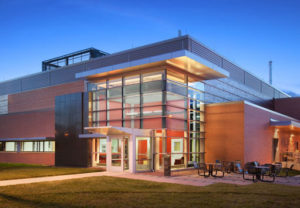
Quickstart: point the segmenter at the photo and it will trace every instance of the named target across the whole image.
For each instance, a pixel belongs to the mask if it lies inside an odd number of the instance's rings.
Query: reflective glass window
[[[162,73],[164,72],[151,72],[153,73],[148,73],[142,74],[143,83],[144,82],[149,82],[153,81],[162,80],[162,76],[163,78]]]

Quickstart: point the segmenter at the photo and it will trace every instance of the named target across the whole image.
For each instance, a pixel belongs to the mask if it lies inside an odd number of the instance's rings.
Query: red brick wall
[[[39,89],[21,93],[13,94],[8,96],[8,108],[9,114],[4,115],[0,115],[0,138],[15,138],[38,137],[55,137],[55,114],[54,110],[55,106],[55,96],[72,93],[84,91],[84,81],[80,80],[75,82],[64,84],[59,85],[51,87]]]
[[[300,103],[300,97],[292,97],[294,98],[289,98],[275,99],[274,102],[274,110],[276,111],[284,114],[295,118],[300,120],[300,107],[299,109]]]
[[[79,92],[83,92],[84,90],[84,81],[80,80],[75,82],[48,87],[21,93],[13,94],[9,95],[8,98],[8,111],[9,113],[18,112],[31,111],[43,109],[54,109],[55,105],[55,96],[66,94],[69,94]]]
[[[15,138],[38,137],[55,137],[55,129],[54,110],[50,110],[52,111],[35,112],[21,113],[9,115],[4,115],[0,116],[0,138]]]
[[[13,152],[0,152],[0,162],[3,163],[3,162],[8,163],[19,163],[32,164],[49,165],[54,166],[55,162],[55,153],[47,153],[43,152],[39,153],[33,153],[29,152],[24,153],[24,152],[19,153]]]

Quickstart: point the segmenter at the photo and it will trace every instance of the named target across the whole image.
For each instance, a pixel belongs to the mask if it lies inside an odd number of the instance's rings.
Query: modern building
[[[231,161],[240,160],[242,163],[255,160],[264,163],[268,163],[280,161],[288,165],[292,163],[299,168],[300,160],[299,146],[300,138],[300,98],[293,98],[239,67],[198,42],[189,36],[182,36],[175,38],[112,54],[91,48],[44,61],[42,65],[42,72],[0,83],[0,162],[8,162],[29,163],[62,166],[103,166],[112,171],[158,171],[162,169],[164,155],[171,156],[171,169],[188,168],[194,161],[211,162],[218,160]]]

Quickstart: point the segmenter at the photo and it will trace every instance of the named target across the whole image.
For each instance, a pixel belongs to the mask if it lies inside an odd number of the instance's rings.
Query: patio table
[[[270,167],[266,166],[258,166],[254,167],[256,168],[256,179],[262,181],[261,177],[263,173],[269,171],[270,169]]]
[[[213,173],[213,168],[216,163],[205,163],[209,166],[208,170],[209,172],[209,176],[214,176]]]

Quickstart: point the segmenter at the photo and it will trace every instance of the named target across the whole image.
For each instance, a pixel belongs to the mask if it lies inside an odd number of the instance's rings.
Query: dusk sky
[[[300,94],[300,0],[219,0],[153,1],[117,1],[111,0],[107,1],[87,0],[0,0],[0,81],[6,80],[41,71],[41,61],[85,48],[92,47],[111,53],[175,37],[181,28],[183,35],[188,34],[234,63],[268,82],[268,61],[273,60],[273,84],[281,90],[289,90]]]

